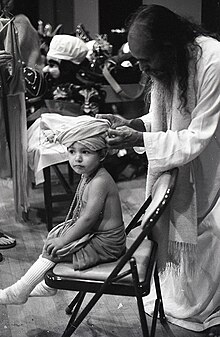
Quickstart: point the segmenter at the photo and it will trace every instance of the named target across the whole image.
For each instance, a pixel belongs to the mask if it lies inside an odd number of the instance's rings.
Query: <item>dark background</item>
[[[111,28],[121,28],[125,26],[126,19],[128,18],[131,13],[135,10],[142,4],[142,0],[99,0],[100,33],[103,34],[104,33],[108,34],[110,38],[114,38],[111,33]],[[205,28],[214,32],[220,33],[220,0],[202,0],[202,24]],[[21,13],[26,14],[36,29],[39,16],[39,11],[38,0],[14,0],[14,8],[12,12],[15,15]],[[56,6],[56,2],[54,1],[54,6]],[[56,23],[59,24],[60,22]]]

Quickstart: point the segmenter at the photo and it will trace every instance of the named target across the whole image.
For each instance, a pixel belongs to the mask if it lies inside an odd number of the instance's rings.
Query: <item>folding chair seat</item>
[[[136,297],[142,331],[144,337],[151,337],[155,336],[158,314],[162,325],[166,322],[163,306],[158,274],[156,261],[157,245],[151,238],[151,233],[153,228],[169,203],[173,193],[178,173],[178,169],[176,168],[168,172],[163,173],[156,182],[153,189],[152,196],[147,199],[138,211],[126,228],[126,245],[127,249],[124,255],[117,261],[98,265],[81,271],[75,271],[72,267],[72,263],[59,263],[45,274],[45,281],[48,286],[58,289],[77,291],[77,293],[73,300],[66,309],[67,314],[72,314],[64,332],[62,337],[70,337],[103,294],[115,295]],[[154,279],[157,294],[150,333],[149,331],[143,304],[143,297],[150,293],[150,286]],[[81,312],[80,311],[81,306],[85,297],[86,293],[95,293]]]

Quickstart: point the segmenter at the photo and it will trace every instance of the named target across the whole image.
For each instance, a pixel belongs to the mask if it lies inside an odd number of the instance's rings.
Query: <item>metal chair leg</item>
[[[74,310],[69,321],[67,326],[62,336],[63,337],[67,337],[71,336],[73,332],[74,332],[78,325],[76,326],[74,326],[74,323],[76,319],[78,313],[86,294],[86,292],[79,292],[72,302],[70,304],[68,307],[71,311],[71,313],[74,306],[75,306]]]
[[[156,327],[158,315],[160,304],[158,299],[156,299],[155,303],[153,316],[152,320],[151,329],[150,337],[154,337],[156,332]]]
[[[139,280],[136,262],[137,261],[133,258],[131,258],[130,263],[132,273],[133,281],[135,289],[137,301],[138,308],[141,325],[142,329],[143,337],[148,337],[150,336],[149,333],[146,316],[144,309],[143,301],[141,292],[139,290],[138,283],[139,285]]]
[[[78,292],[77,294],[72,301],[66,308],[65,310],[67,315],[71,315],[72,313],[72,311],[75,305],[76,305],[83,294],[85,292]]]
[[[63,337],[70,337],[81,323],[90,311],[95,305],[101,297],[103,294],[102,290],[100,289],[91,299],[87,304],[83,310],[81,312],[76,318],[73,322],[72,316],[68,324],[68,330],[67,327],[62,336]]]
[[[157,297],[157,298],[159,301],[159,318],[161,323],[163,324],[164,321],[166,321],[166,318],[163,305],[162,296],[161,292],[160,283],[159,279],[157,266],[155,266],[154,276],[155,286]]]

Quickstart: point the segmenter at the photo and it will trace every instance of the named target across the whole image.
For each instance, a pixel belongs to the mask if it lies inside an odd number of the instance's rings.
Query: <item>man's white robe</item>
[[[208,37],[199,37],[197,41],[202,49],[202,55],[196,65],[197,71],[195,81],[196,85],[195,89],[196,103],[191,115],[189,125],[178,130],[172,130],[172,115],[171,117],[169,130],[165,132],[153,132],[151,127],[155,117],[154,112],[155,97],[152,91],[150,113],[142,117],[147,131],[144,134],[144,145],[150,168],[156,172],[161,172],[190,163],[196,195],[197,221],[198,235],[196,269],[191,275],[182,263],[179,276],[168,273],[164,273],[161,277],[162,293],[166,316],[170,322],[195,331],[202,331],[213,325],[220,324],[220,42]],[[152,313],[154,290],[152,289],[151,294],[145,300],[145,308],[147,313]]]

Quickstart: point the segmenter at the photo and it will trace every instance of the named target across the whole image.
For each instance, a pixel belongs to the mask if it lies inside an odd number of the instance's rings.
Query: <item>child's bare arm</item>
[[[65,245],[71,242],[79,239],[83,236],[91,231],[91,230],[96,224],[99,218],[100,214],[103,209],[107,197],[108,191],[108,185],[105,180],[101,177],[97,177],[90,183],[88,193],[88,198],[87,203],[80,218],[76,221],[74,226],[68,232],[68,234],[57,238],[52,238],[46,241],[45,245],[46,251],[47,249],[48,254],[56,255],[56,252]]]

